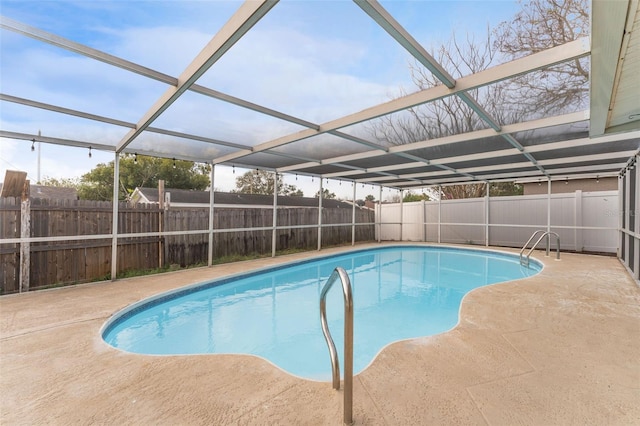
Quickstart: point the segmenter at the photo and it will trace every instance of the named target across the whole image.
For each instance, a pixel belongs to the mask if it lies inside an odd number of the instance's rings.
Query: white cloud
[[[380,45],[372,40],[340,37],[331,32],[307,34],[288,25],[275,25],[272,21],[269,25],[257,26],[225,55],[198,83],[313,122],[321,123],[385,101],[397,85],[389,76],[405,65],[396,55],[379,50]],[[18,96],[127,121],[136,122],[166,89],[165,85],[60,49],[11,35],[2,46],[3,73],[2,78],[3,92]],[[196,94],[185,94],[152,125],[253,146],[301,129],[297,126]],[[213,35],[202,30],[202,22],[194,27],[158,25],[113,29],[98,27],[98,31],[108,35],[108,45],[102,46],[108,52],[177,77]],[[116,144],[128,130],[50,112],[31,110],[4,102],[1,120],[3,129],[34,134],[39,129],[47,136]],[[43,153],[42,169],[51,177],[73,177],[88,172],[85,150],[49,146]],[[31,158],[23,156],[25,143],[1,139],[3,163],[12,162],[35,175]],[[209,147],[203,151],[205,158],[217,157],[228,149]],[[388,69],[380,69],[380,60],[373,59],[388,55]],[[93,40],[92,45],[98,47],[107,41]],[[111,161],[113,154],[106,154],[104,161]],[[223,24],[217,19],[213,31]],[[18,146],[21,154],[13,154]]]
[[[68,147],[43,143],[39,148],[41,157],[40,166],[40,176],[42,180],[48,177],[55,178],[66,178],[79,177],[83,174],[88,172],[99,163],[107,163],[113,160],[115,154],[96,150],[92,150],[92,157],[88,158],[88,150],[83,148]],[[36,150],[31,152],[31,141],[18,141],[0,138],[0,181],[4,180],[6,170],[14,170],[25,171],[32,183],[36,183],[38,175],[38,143],[35,144]]]

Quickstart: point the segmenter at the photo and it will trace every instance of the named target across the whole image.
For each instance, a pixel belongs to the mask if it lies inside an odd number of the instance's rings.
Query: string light
[[[599,183],[599,176],[597,176],[596,179],[596,183]]]
[[[88,157],[91,158],[92,158],[92,148],[90,145],[89,150]]]
[[[235,176],[235,165],[232,165],[232,171]]]
[[[295,180],[298,181],[298,175],[296,172],[295,176]]]
[[[32,143],[31,150],[32,152],[35,151],[35,139],[36,138],[32,139]]]
[[[568,185],[569,181],[568,176],[565,181],[565,184]]]
[[[176,160],[177,159],[173,158],[173,169],[176,169]]]
[[[137,166],[138,162],[137,153],[134,153],[134,164],[136,164]]]

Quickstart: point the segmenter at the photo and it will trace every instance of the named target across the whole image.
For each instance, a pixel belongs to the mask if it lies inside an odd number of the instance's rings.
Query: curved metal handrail
[[[331,359],[333,376],[333,389],[340,390],[340,372],[339,361],[336,349],[328,327],[326,316],[326,295],[334,283],[339,279],[342,285],[344,298],[344,398],[344,424],[352,424],[352,400],[353,378],[353,303],[351,285],[347,272],[342,267],[336,267],[322,289],[320,297],[320,302],[321,324],[323,333],[329,349]]]
[[[534,249],[535,249],[545,236],[547,237],[546,252],[546,256],[549,256],[550,248],[550,236],[553,235],[556,237],[557,246],[556,251],[557,251],[556,260],[560,260],[560,238],[558,233],[550,231],[536,230],[522,248],[519,255],[521,264],[525,263],[528,267],[530,260],[530,256]],[[523,253],[529,244],[534,238],[537,235],[542,232],[542,234],[534,244],[529,251],[526,256],[526,262],[523,262]]]

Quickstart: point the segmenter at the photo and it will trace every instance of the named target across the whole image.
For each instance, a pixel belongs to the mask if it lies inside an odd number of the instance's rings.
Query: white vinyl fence
[[[485,245],[511,247],[522,247],[532,233],[539,229],[553,231],[560,235],[561,249],[581,252],[616,253],[618,245],[619,203],[617,191],[584,192],[576,191],[576,193],[499,197],[386,204],[378,205],[377,219],[380,223],[376,237],[388,241],[418,241]]]

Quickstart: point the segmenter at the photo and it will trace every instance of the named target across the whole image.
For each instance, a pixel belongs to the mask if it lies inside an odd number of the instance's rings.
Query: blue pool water
[[[541,271],[541,264],[532,261],[530,267],[521,266],[517,256],[488,251],[424,246],[401,246],[364,250],[292,264],[247,275],[207,283],[150,300],[117,314],[104,326],[103,339],[111,345],[128,352],[157,355],[218,353],[251,354],[261,356],[294,375],[319,380],[331,380],[331,367],[329,353],[320,327],[319,298],[322,287],[336,266],[342,266],[349,275],[353,288],[354,312],[354,374],[362,371],[383,347],[397,340],[441,333],[457,325],[460,302],[467,292],[481,286],[531,276]],[[341,285],[334,285],[327,298],[327,318],[338,352],[342,358],[343,332],[343,299]]]

